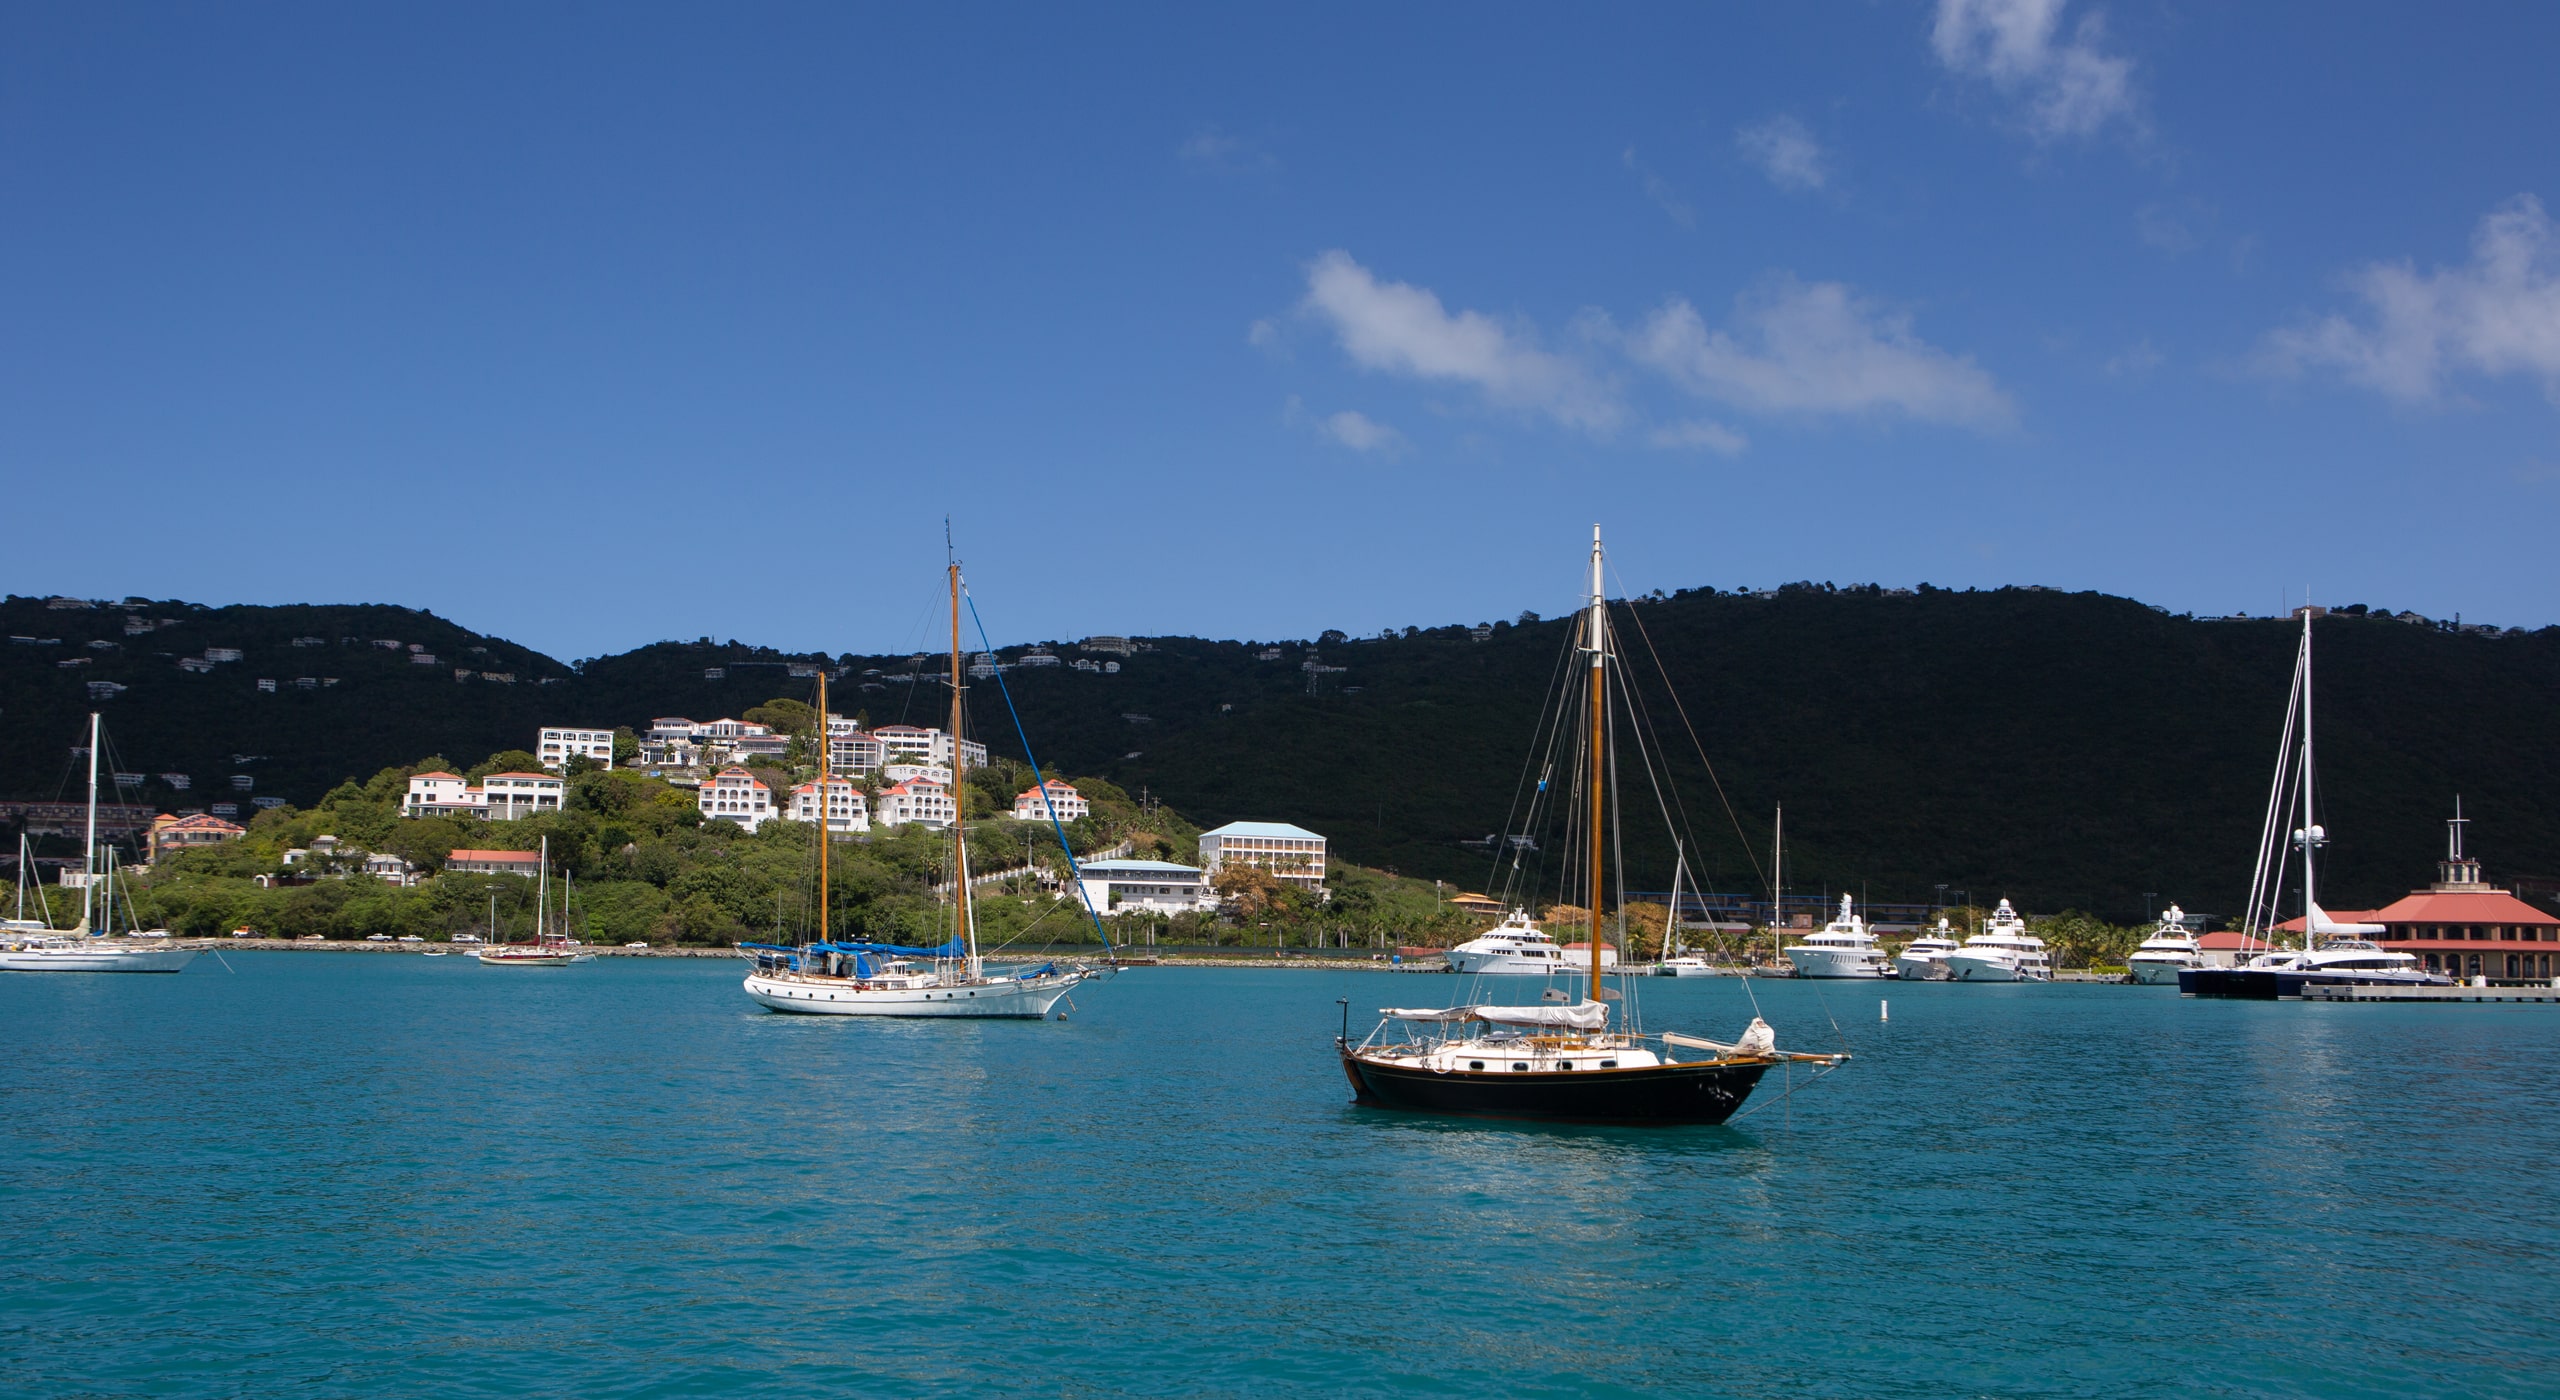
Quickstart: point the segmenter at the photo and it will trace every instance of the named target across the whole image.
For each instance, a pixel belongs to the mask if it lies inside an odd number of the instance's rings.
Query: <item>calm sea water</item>
[[[559,972],[484,969],[463,958],[234,953],[173,978],[0,974],[0,1390],[12,1395],[726,1395],[1406,1393],[1739,1396],[2552,1394],[2560,1390],[2560,1233],[2552,1209],[2560,1138],[2559,1013],[2202,1003],[2143,988],[1753,985],[1788,1044],[1855,1049],[1850,1068],[1789,1095],[1773,1076],[1735,1126],[1669,1131],[1579,1130],[1428,1120],[1354,1109],[1329,1049],[1339,1011],[1447,998],[1457,980],[1355,973],[1141,970],[1081,992],[1066,1023],[899,1023],[786,1018],[750,1008],[728,963],[611,961]],[[1648,982],[1649,1023],[1730,1034],[1750,1015],[1740,984]]]

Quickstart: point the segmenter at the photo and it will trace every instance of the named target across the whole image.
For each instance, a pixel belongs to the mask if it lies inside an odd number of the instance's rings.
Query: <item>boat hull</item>
[[[175,948],[98,948],[38,949],[0,952],[0,971],[46,971],[128,973],[175,973],[184,969],[196,956],[195,950]]]
[[[1654,969],[1655,975],[1674,977],[1712,977],[1728,975],[1724,970],[1711,964],[1680,959],[1663,962]]]
[[[2129,965],[2130,980],[2136,984],[2176,986],[2180,984],[2180,974],[2190,969],[2179,963],[2170,961],[2146,961],[2136,958]]]
[[[1007,1019],[1043,1019],[1082,977],[1061,975],[1020,981],[920,988],[864,989],[803,979],[775,978],[752,974],[743,981],[747,996],[771,1010],[794,1014],[914,1018]]]
[[[1840,950],[1820,948],[1793,947],[1786,950],[1786,955],[1800,977],[1815,979],[1881,979],[1893,975],[1890,967],[1874,949]]]
[[[1929,980],[1947,980],[1952,976],[1942,958],[1898,958],[1894,962],[1896,980],[1924,981]]]
[[[2177,982],[2182,995],[2210,999],[2280,1000],[2300,999],[2305,984],[2332,986],[2405,986],[2448,985],[2447,979],[2422,974],[2395,976],[2348,972],[2301,972],[2279,969],[2217,968],[2180,969]]]
[[[474,955],[483,966],[550,968],[569,966],[590,960],[592,955],[580,953],[507,953],[493,950],[480,952]]]
[[[1420,1067],[1388,1065],[1364,1058],[1344,1046],[1340,1058],[1359,1104],[1413,1112],[1580,1123],[1652,1125],[1721,1125],[1737,1111],[1770,1065],[1766,1062],[1668,1064],[1651,1067],[1566,1074],[1451,1071],[1443,1073]]]

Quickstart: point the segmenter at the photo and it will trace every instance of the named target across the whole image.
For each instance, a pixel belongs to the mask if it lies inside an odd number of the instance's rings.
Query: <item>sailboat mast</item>
[[[537,896],[537,914],[534,931],[536,944],[543,942],[547,927],[547,879],[548,873],[547,834],[540,841],[540,860]]]
[[[2312,613],[2307,590],[2303,616],[2302,659],[2302,733],[2301,752],[2302,826],[2300,834],[2303,855],[2304,923],[2304,952],[2316,951],[2317,943],[2313,854],[2320,834],[2313,821],[2313,738]]]
[[[1779,803],[1776,808],[1773,836],[1771,938],[1771,957],[1776,958],[1780,951],[1782,936],[1780,931],[1783,923],[1783,804]]]
[[[974,928],[970,913],[970,893],[965,847],[965,758],[962,746],[963,680],[960,644],[960,568],[955,558],[947,565],[951,608],[951,648],[950,657],[952,700],[949,731],[952,780],[955,905],[958,932],[966,941],[969,973],[974,976],[979,968]]]
[[[101,719],[99,712],[93,712],[89,738],[87,802],[82,914],[79,928],[82,933],[89,932],[96,875],[98,774]]]
[[[1590,960],[1590,999],[1596,1003],[1603,1000],[1602,959],[1603,835],[1603,755],[1605,706],[1605,602],[1600,527],[1595,523],[1591,559],[1591,601],[1586,633],[1591,656],[1589,672],[1589,887],[1588,931]]]
[[[829,874],[831,795],[831,772],[830,768],[831,734],[829,727],[826,676],[822,664],[818,678],[818,765],[817,798],[819,837],[818,871],[820,886],[817,927],[818,941],[824,943],[830,940],[829,918],[830,904]]]

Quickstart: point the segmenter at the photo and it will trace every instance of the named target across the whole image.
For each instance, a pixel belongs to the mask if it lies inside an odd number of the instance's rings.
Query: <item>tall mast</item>
[[[1773,840],[1772,884],[1771,955],[1775,959],[1781,952],[1783,916],[1783,803],[1776,806]]]
[[[537,915],[534,932],[537,946],[543,942],[547,927],[547,879],[548,873],[547,834],[540,841],[540,860],[537,896]]]
[[[93,711],[88,756],[88,780],[82,914],[78,929],[82,933],[89,933],[96,874],[98,775],[101,715]]]
[[[963,680],[960,644],[960,567],[954,557],[947,565],[951,606],[951,648],[950,657],[952,700],[949,732],[952,779],[955,909],[958,931],[966,941],[969,974],[974,977],[979,969],[973,922],[970,913],[970,893],[965,846],[965,757],[962,746]]]
[[[820,895],[817,924],[818,940],[821,944],[830,941],[829,855],[831,844],[831,773],[829,759],[831,749],[825,669],[822,663],[818,678],[818,729],[819,745],[817,796],[819,823],[819,865]]]
[[[1596,1003],[1603,999],[1602,961],[1603,831],[1603,766],[1606,628],[1602,549],[1599,525],[1595,524],[1591,557],[1591,601],[1586,635],[1590,652],[1589,683],[1589,905],[1590,999]]]
[[[2313,821],[2313,740],[2312,613],[2307,593],[2303,611],[2302,662],[2302,734],[2301,751],[2302,827],[2299,835],[2303,856],[2303,884],[2305,905],[2304,950],[2306,954],[2317,948],[2313,851],[2324,835]]]

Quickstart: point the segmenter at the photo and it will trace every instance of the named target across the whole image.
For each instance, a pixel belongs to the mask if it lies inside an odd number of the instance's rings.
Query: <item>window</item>
[[[1469,1062],[1469,1070],[1482,1071],[1485,1067],[1485,1063],[1480,1060]]]
[[[1511,1065],[1511,1070],[1517,1072],[1524,1072],[1530,1070],[1530,1065],[1525,1062],[1513,1062]]]

